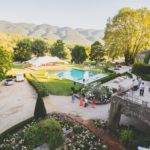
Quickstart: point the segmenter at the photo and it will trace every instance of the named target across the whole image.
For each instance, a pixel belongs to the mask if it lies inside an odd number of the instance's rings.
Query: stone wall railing
[[[139,119],[144,122],[150,126],[150,104],[148,102],[140,100],[141,99],[135,99],[132,97],[128,97],[125,95],[116,95],[112,97],[111,101],[111,105],[109,117],[109,123],[113,130],[114,129],[118,128],[120,120],[121,114]]]

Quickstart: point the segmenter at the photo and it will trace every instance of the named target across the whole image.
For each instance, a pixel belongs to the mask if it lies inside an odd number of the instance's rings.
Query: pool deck
[[[78,83],[83,84],[85,85],[98,80],[107,76],[106,74],[99,74],[95,75],[91,77],[90,76],[87,80],[86,78],[85,81],[81,80],[76,80],[71,77],[64,77],[64,78]]]

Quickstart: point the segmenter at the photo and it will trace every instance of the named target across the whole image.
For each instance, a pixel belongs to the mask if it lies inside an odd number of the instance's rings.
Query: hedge
[[[149,63],[150,59],[150,51],[149,53],[145,55],[144,59],[144,63],[147,64]]]
[[[46,113],[46,109],[42,98],[39,94],[38,96],[35,107],[34,116],[36,119],[42,118],[46,117],[47,111]]]
[[[132,68],[132,72],[136,74],[136,73],[141,74],[145,74],[149,75],[150,73],[150,65],[147,64],[137,63],[135,64],[134,64]]]
[[[29,81],[29,82],[34,88],[41,97],[48,96],[49,94],[49,93],[45,86],[34,77],[33,75],[29,74],[25,74],[26,79]]]
[[[121,74],[120,73],[116,74],[117,73],[113,73],[105,77],[95,81],[92,83],[97,82],[101,82],[102,84],[114,79],[121,76],[129,76],[127,77],[132,78],[133,77],[131,73],[127,72]]]
[[[150,65],[139,63],[140,64],[136,63],[138,64],[134,64],[132,69],[132,73],[133,73],[139,76],[144,80],[150,81]]]
[[[7,136],[16,132],[22,128],[26,125],[30,123],[34,120],[34,117],[30,117],[32,118],[29,118],[13,126],[7,130],[0,134],[0,143],[1,143],[3,139],[7,137]]]
[[[117,74],[113,73],[115,74],[110,74],[110,75],[103,78],[99,80],[102,84],[116,78],[117,77],[121,76],[119,75],[121,74]]]

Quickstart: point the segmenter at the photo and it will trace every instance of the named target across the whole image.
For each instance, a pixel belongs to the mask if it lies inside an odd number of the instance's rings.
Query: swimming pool
[[[104,77],[108,75],[107,74],[99,73],[98,73],[87,71],[76,69],[73,69],[75,68],[69,70],[63,71],[56,73],[56,75],[62,78],[68,79],[76,82],[82,83],[84,84],[89,83]]]

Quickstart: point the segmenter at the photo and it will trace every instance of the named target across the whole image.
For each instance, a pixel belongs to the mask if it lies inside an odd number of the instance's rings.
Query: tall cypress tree
[[[40,118],[44,118],[45,117],[47,113],[46,112],[45,106],[42,98],[39,94],[36,102],[36,104],[34,113],[34,117],[37,119]]]

